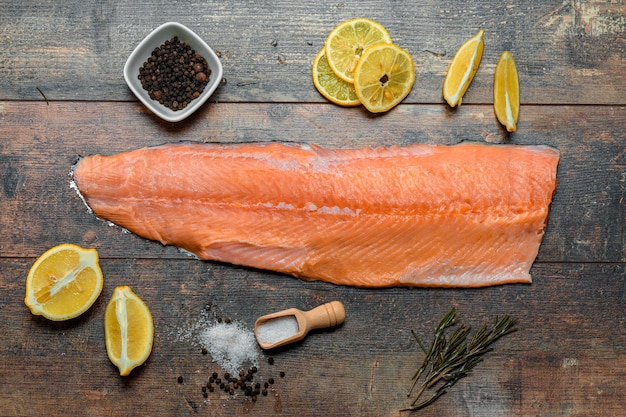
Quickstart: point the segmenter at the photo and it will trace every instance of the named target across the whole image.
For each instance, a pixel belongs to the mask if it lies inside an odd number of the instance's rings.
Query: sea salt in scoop
[[[260,347],[266,350],[276,348],[294,342],[301,340],[307,335],[310,330],[335,326],[341,324],[345,319],[345,310],[343,304],[337,300],[317,307],[309,311],[303,311],[293,308],[270,314],[258,318],[255,324],[255,336]]]
[[[294,315],[288,315],[286,316],[280,317],[266,321],[257,328],[257,340],[265,344],[272,345],[283,340],[295,336],[299,331],[298,321]]]

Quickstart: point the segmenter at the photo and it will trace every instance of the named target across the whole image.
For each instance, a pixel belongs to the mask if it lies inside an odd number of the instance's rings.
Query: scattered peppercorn
[[[265,397],[269,395],[269,387],[275,383],[275,379],[271,377],[266,379],[262,376],[254,376],[260,371],[255,365],[247,369],[240,369],[238,373],[238,377],[228,372],[224,372],[221,378],[217,372],[211,373],[206,384],[201,387],[202,394],[204,398],[208,398],[208,393],[216,390],[213,384],[216,384],[218,390],[226,393],[231,396],[235,396],[240,391],[248,399],[253,402],[257,401],[259,397],[263,396]],[[279,375],[284,378],[285,373],[281,371]],[[253,382],[256,378],[258,380]]]
[[[208,83],[210,78],[211,70],[208,66],[206,59],[194,51],[187,42],[182,42],[175,36],[152,51],[151,55],[139,70],[138,78],[144,88],[152,99],[175,111],[181,110],[186,107],[189,103],[200,95]]]
[[[184,381],[182,376],[178,376],[177,381],[179,384],[182,384],[183,382]]]
[[[268,363],[271,365],[275,364],[274,363],[274,359],[273,357],[269,357],[268,359]]]
[[[209,352],[208,351],[204,346],[201,351],[202,354],[205,355]]]

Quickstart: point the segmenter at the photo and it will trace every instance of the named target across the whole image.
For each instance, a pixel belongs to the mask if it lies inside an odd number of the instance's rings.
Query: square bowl
[[[169,22],[160,26],[153,31],[136,47],[127,60],[124,67],[124,77],[126,82],[131,90],[139,100],[155,114],[166,121],[175,122],[181,121],[197,110],[201,105],[205,103],[217,88],[223,76],[223,67],[217,55],[198,35],[182,24],[175,22]],[[194,51],[206,59],[208,66],[211,71],[209,81],[200,96],[190,102],[185,108],[175,111],[151,98],[148,93],[143,87],[138,77],[141,68],[151,55],[153,50],[175,36],[182,42],[187,42]]]

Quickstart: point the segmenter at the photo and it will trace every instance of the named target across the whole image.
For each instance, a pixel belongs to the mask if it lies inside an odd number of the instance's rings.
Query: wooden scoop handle
[[[311,310],[304,312],[303,313],[307,321],[307,326],[309,330],[329,327],[338,325],[344,322],[345,318],[345,309],[343,304],[338,301],[334,301],[319,306]]]

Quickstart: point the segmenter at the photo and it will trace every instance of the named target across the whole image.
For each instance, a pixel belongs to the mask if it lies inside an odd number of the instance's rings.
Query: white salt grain
[[[212,357],[215,362],[219,364],[222,369],[233,375],[238,375],[239,371],[245,366],[254,366],[258,365],[258,354],[256,340],[253,332],[247,329],[243,325],[236,322],[229,323],[217,323],[206,328],[200,331],[199,335],[199,339],[201,346],[205,347]]]
[[[299,330],[298,322],[295,316],[291,315],[265,321],[257,327],[257,333],[259,341],[266,344],[273,344],[296,335]]]

